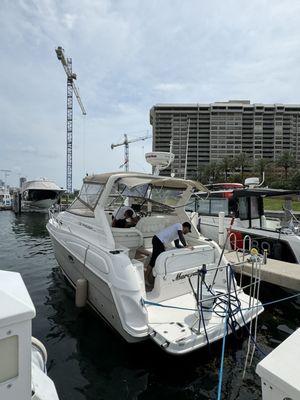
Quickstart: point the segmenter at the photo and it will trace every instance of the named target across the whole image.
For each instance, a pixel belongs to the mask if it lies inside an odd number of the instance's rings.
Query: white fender
[[[86,305],[87,299],[87,293],[88,283],[86,279],[82,278],[81,278],[76,281],[76,286],[75,303],[77,307],[83,307]]]

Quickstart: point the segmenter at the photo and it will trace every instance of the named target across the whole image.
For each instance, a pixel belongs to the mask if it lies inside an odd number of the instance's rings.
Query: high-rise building
[[[26,177],[20,177],[19,182],[20,188],[22,188],[22,186],[26,181],[27,180]]]
[[[156,104],[150,111],[150,121],[153,131],[153,151],[169,151],[171,138],[173,143],[172,152],[176,155],[172,168],[176,175],[183,178],[186,158],[187,160],[187,177],[195,176],[201,167],[213,161],[218,161],[227,156],[232,157],[244,152],[254,161],[261,158],[269,159],[275,161],[285,150],[290,152],[295,156],[296,160],[300,165],[300,105],[268,104],[252,104],[247,100],[230,100],[226,102],[217,102],[210,104]],[[170,174],[170,169],[165,171]]]

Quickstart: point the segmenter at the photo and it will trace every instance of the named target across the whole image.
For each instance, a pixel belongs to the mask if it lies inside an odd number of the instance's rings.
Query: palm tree
[[[225,182],[227,182],[228,177],[228,173],[232,171],[234,168],[234,161],[231,157],[227,156],[223,158],[220,163],[220,169],[224,172],[225,176]]]
[[[260,176],[263,176],[267,168],[268,165],[269,167],[272,163],[272,160],[263,158],[259,158],[261,159],[255,160],[254,165],[254,171],[259,172]]]
[[[233,162],[234,162],[235,167],[240,169],[242,177],[242,181],[244,179],[244,175],[245,169],[246,167],[250,166],[251,163],[249,155],[241,152],[240,154],[236,155]]]
[[[296,166],[296,160],[294,155],[289,151],[284,151],[281,155],[276,161],[276,165],[279,167],[283,168],[285,172],[285,179],[289,178],[288,177],[288,169]]]
[[[221,170],[219,162],[213,161],[207,166],[207,170],[206,172],[210,182],[213,183],[215,183],[220,177]]]

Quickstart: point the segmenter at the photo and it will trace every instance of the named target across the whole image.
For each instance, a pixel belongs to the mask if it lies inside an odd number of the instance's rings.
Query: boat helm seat
[[[140,231],[134,227],[130,227],[132,228],[111,228],[115,243],[116,248],[120,247],[124,247],[129,249],[129,256],[130,258],[134,258],[137,249],[143,245],[143,237]]]
[[[213,248],[208,245],[195,246],[194,250],[186,249],[174,249],[166,251],[160,254],[157,259],[153,271],[153,275],[155,278],[154,287],[151,294],[151,298],[155,298],[156,301],[162,301],[182,295],[190,292],[191,288],[189,284],[188,276],[195,277],[197,274],[198,267],[206,264],[208,270],[214,266],[215,266],[215,253]],[[212,278],[213,272],[208,272],[205,279],[208,283]]]

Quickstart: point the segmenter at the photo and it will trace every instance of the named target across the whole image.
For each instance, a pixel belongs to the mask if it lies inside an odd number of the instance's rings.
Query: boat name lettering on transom
[[[184,274],[181,272],[177,274],[175,279],[172,280],[175,281],[185,279],[185,278],[194,276],[198,274],[198,271],[196,271],[191,273],[185,274]]]

